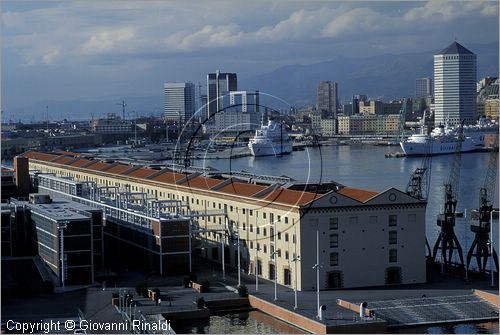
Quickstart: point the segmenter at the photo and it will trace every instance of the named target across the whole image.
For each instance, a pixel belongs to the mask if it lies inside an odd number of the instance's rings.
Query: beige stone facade
[[[228,229],[229,235],[222,235],[226,246],[225,259],[234,267],[237,263],[235,232],[239,232],[241,241],[242,268],[248,273],[254,273],[257,258],[263,278],[273,280],[275,270],[278,283],[294,287],[296,278],[298,290],[312,290],[316,288],[316,272],[311,269],[316,262],[316,234],[319,233],[320,275],[320,289],[358,287],[425,282],[426,275],[425,258],[425,203],[392,188],[380,193],[346,187],[337,187],[325,193],[304,192],[288,189],[283,185],[250,184],[236,179],[220,179],[193,174],[179,174],[166,169],[159,170],[116,163],[106,163],[68,155],[58,155],[30,152],[24,155],[30,158],[30,169],[92,182],[102,186],[130,187],[131,191],[146,192],[151,198],[180,200],[188,204],[191,211],[206,213],[215,210],[224,210],[227,215],[227,227],[225,217],[201,216],[194,222],[198,227],[209,229]],[[202,256],[221,261],[221,232],[211,231],[199,234],[192,245]],[[298,256],[296,277],[294,259]]]

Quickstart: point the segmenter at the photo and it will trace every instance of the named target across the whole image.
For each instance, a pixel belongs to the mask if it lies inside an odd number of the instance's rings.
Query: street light
[[[273,222],[274,226],[273,234],[274,252],[272,253],[274,262],[274,301],[277,301],[277,272],[278,268],[277,264],[277,260],[276,256],[278,252],[277,253],[276,237],[277,233],[276,229],[276,225],[275,222]]]
[[[311,268],[316,269],[317,283],[317,318],[320,319],[320,301],[319,282],[320,267],[319,258],[319,230],[317,230],[316,238],[317,242],[317,260],[316,264]]]
[[[238,286],[241,286],[241,264],[240,257],[241,259],[240,252],[240,236],[239,217],[239,212],[237,207],[236,210],[238,219],[237,226],[237,250],[238,258],[237,262],[238,266]]]
[[[258,216],[256,212],[255,229],[255,239],[256,247],[255,266],[255,278],[256,292],[258,292],[258,285],[259,283],[258,278],[259,264],[258,257],[258,253],[260,249],[259,247],[257,229],[258,231],[257,216]]]
[[[295,275],[294,284],[294,310],[298,310],[298,303],[297,284],[297,277],[298,279],[297,271],[298,261],[300,260],[300,256],[297,255],[297,240],[296,235],[297,237],[296,230],[296,225],[294,225],[294,256],[292,260],[293,263],[294,261],[294,277]]]
[[[498,209],[495,210],[491,210],[490,215],[490,265],[491,283],[491,287],[494,287],[495,285],[493,267],[493,214],[495,211],[498,215],[499,211]]]

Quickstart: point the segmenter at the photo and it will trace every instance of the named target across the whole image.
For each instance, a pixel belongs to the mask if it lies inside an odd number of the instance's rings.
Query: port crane
[[[427,145],[426,152],[419,167],[417,167],[411,176],[408,182],[406,189],[406,193],[411,196],[423,201],[427,201],[429,192],[430,182],[431,177],[432,157],[432,137],[428,135],[428,141]],[[431,250],[427,238],[426,239],[426,246],[428,253],[428,257],[432,257]],[[422,125],[424,131],[426,122],[426,113],[424,113],[422,119]]]
[[[476,235],[467,255],[467,269],[468,269],[473,256],[475,256],[479,271],[484,274],[488,258],[491,254],[489,244],[493,241],[490,241],[491,220],[491,216],[493,209],[493,204],[496,181],[496,174],[498,158],[498,144],[496,143],[493,148],[493,152],[490,157],[484,182],[479,192],[479,207],[477,211],[478,217],[476,218],[478,222],[476,224],[472,224],[470,229]],[[498,259],[496,251],[492,248],[493,258],[497,270],[498,272]]]
[[[399,145],[400,142],[403,141],[404,137],[404,128],[405,126],[407,109],[408,99],[404,98],[406,99],[403,99],[401,107],[399,111],[399,116],[398,129],[396,135],[394,139],[394,145]]]
[[[451,262],[454,251],[457,250],[462,267],[464,264],[462,249],[454,230],[455,222],[456,217],[461,215],[461,213],[457,213],[456,210],[458,200],[460,180],[461,156],[462,143],[464,138],[463,132],[463,128],[465,120],[463,120],[460,125],[457,136],[457,144],[455,150],[455,154],[453,163],[447,183],[444,186],[445,191],[444,208],[444,213],[438,214],[437,219],[437,225],[441,228],[440,233],[435,243],[433,250],[433,260],[436,260],[438,249],[441,249],[442,259],[442,270],[444,265],[451,265]]]

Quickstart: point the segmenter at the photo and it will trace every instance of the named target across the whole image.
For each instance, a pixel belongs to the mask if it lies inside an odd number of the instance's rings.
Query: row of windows
[[[330,218],[329,221],[329,229],[332,230],[337,230],[339,221],[338,218]],[[397,215],[389,215],[388,220],[388,225],[391,226],[397,226],[398,218],[397,220]],[[412,224],[416,222],[416,215],[414,214],[408,214],[408,223]],[[377,224],[378,222],[378,217],[376,216],[370,216],[369,219],[370,224]],[[349,224],[357,224],[358,222],[358,217],[349,217]]]
[[[329,244],[330,248],[336,248],[339,246],[338,239],[338,234],[330,234],[330,239]],[[397,244],[397,231],[389,231],[389,244]]]
[[[331,252],[330,255],[330,266],[339,266],[339,256],[338,252]],[[389,252],[389,262],[397,262],[397,249],[390,249]]]

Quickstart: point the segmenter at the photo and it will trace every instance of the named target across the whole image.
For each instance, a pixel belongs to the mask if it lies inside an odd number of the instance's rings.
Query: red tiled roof
[[[65,164],[75,159],[73,158],[75,157],[61,156],[60,157],[52,162],[60,164]]]
[[[81,167],[83,165],[87,164],[92,161],[86,159],[80,159],[70,164],[72,166],[77,167]]]
[[[195,188],[204,189],[209,189],[222,182],[223,182],[223,180],[212,178],[208,178],[200,176],[193,178],[182,184],[184,186]]]
[[[167,171],[155,177],[152,180],[160,182],[168,183],[173,184],[178,180],[179,180],[185,177],[185,175],[169,171]]]
[[[110,165],[110,164],[102,162],[96,161],[96,162],[88,166],[85,167],[92,170],[94,170],[99,171]]]
[[[303,205],[308,203],[321,195],[315,193],[290,190],[289,189],[277,188],[266,196],[264,199],[269,201],[274,202],[284,203],[292,205]]]
[[[25,153],[24,152],[24,157],[31,159],[46,161],[50,161],[58,157],[59,157],[59,155],[43,153],[41,152],[29,151]]]
[[[74,152],[63,150],[58,150],[56,151],[58,154],[69,155],[76,157],[81,156],[81,153]]]
[[[146,178],[154,173],[156,173],[158,170],[149,169],[149,168],[142,167],[138,169],[126,175],[126,176],[131,177],[142,178]]]
[[[243,196],[250,196],[259,192],[268,187],[264,186],[238,182],[232,182],[227,185],[216,191],[220,192],[233,194]]]
[[[364,202],[379,194],[380,193],[376,192],[360,189],[346,187],[342,187],[339,191],[336,192],[338,193],[358,201],[360,202]]]
[[[132,166],[121,164],[119,164],[105,171],[106,173],[119,174],[120,174],[130,169],[131,167]]]

